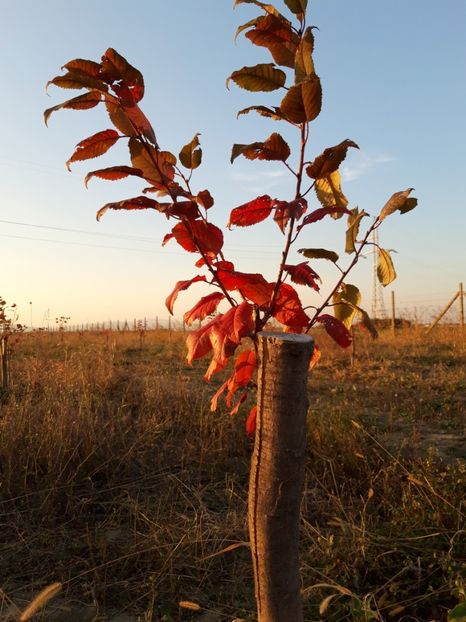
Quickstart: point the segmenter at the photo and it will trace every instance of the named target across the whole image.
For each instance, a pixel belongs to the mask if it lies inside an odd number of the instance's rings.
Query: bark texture
[[[304,622],[300,592],[301,584],[299,570],[299,525],[304,473],[304,466],[306,446],[306,418],[308,405],[307,390],[307,373],[313,349],[313,341],[309,336],[301,335],[263,332],[259,334],[259,353],[258,396],[255,444],[251,464],[249,495],[249,527],[259,622]]]

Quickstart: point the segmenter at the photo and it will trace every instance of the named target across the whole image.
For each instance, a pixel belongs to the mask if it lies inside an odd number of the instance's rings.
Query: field
[[[252,442],[245,433],[245,414],[210,413],[209,400],[220,380],[207,384],[202,381],[205,363],[186,366],[182,332],[149,331],[141,348],[138,333],[37,333],[24,335],[16,346],[12,362],[12,388],[0,405],[0,620],[13,619],[43,587],[55,581],[64,582],[62,593],[35,619],[80,622],[87,620],[231,622],[235,618],[255,620],[246,513],[248,471]],[[316,335],[324,356],[309,378],[308,462],[302,514],[301,561],[306,620],[357,621],[373,620],[444,621],[466,589],[466,432],[465,427],[466,355],[459,329],[440,326],[426,338],[424,328],[403,329],[394,339],[387,330],[374,342],[358,332],[355,361],[320,334]],[[180,601],[191,601],[191,609],[179,606]]]

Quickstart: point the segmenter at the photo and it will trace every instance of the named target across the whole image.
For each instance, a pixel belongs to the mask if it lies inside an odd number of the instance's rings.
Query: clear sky
[[[2,31],[0,42],[3,88],[0,104],[0,257],[1,261],[0,296],[19,305],[22,322],[30,324],[31,300],[34,326],[43,325],[48,308],[52,319],[61,315],[71,316],[71,323],[166,316],[164,301],[176,282],[195,275],[194,259],[173,242],[161,249],[161,240],[169,228],[163,216],[153,212],[108,212],[98,224],[94,214],[103,203],[139,195],[143,186],[134,180],[115,182],[92,180],[87,191],[82,181],[86,171],[129,162],[126,149],[115,147],[100,159],[75,164],[69,174],[64,165],[79,140],[111,126],[102,107],[87,111],[61,111],[52,116],[47,130],[42,117],[43,110],[79,93],[51,87],[48,97],[43,88],[65,62],[78,57],[98,60],[107,47],[114,47],[145,74],[146,94],[140,105],[151,120],[161,146],[175,153],[199,131],[204,153],[203,166],[194,173],[193,186],[198,190],[209,188],[217,203],[210,214],[214,223],[225,226],[231,209],[265,192],[280,199],[291,198],[292,178],[280,163],[256,163],[240,158],[230,165],[231,143],[251,143],[279,130],[296,147],[298,138],[281,125],[254,115],[235,117],[238,110],[253,104],[278,104],[281,95],[250,93],[233,86],[227,92],[224,79],[241,66],[271,61],[266,50],[251,45],[242,35],[234,45],[235,28],[259,13],[252,6],[242,5],[233,10],[231,0],[133,0],[82,0],[73,3],[62,0],[0,0]],[[393,256],[399,279],[384,291],[386,307],[393,287],[400,308],[442,307],[466,278],[465,213],[466,8],[465,0],[309,0],[309,23],[318,26],[314,59],[324,90],[323,112],[312,125],[308,159],[346,138],[356,141],[362,150],[351,150],[343,167],[343,189],[351,204],[376,215],[393,192],[414,186],[420,207],[404,216],[392,215],[380,230],[380,244],[398,252]],[[262,272],[271,281],[274,276],[283,239],[273,221],[226,233],[226,253],[242,271]],[[304,231],[298,246],[331,247],[343,255],[345,222],[321,222]],[[372,260],[369,256],[348,280],[361,286],[367,310],[371,310]],[[181,293],[174,312],[178,319],[205,290],[195,284],[191,291]],[[337,274],[328,262],[320,260],[312,265],[324,278],[324,293]],[[297,263],[301,256],[293,252],[289,261]],[[302,301],[312,304],[312,296],[306,292]],[[283,1],[277,0],[276,7],[286,12]],[[313,196],[310,207],[319,207]]]

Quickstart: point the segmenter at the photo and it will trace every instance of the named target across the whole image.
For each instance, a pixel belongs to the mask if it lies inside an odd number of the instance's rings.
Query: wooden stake
[[[258,336],[259,359],[257,419],[255,441],[251,464],[249,492],[249,527],[258,614],[258,622],[303,622],[303,611],[300,593],[301,584],[299,572],[299,526],[306,447],[306,421],[308,404],[307,389],[308,368],[313,349],[313,339],[305,335],[261,332]]]
[[[459,291],[457,291],[453,297],[447,305],[443,310],[434,320],[427,330],[426,333],[427,334],[431,331],[440,320],[447,312],[459,296]]]
[[[391,294],[391,324],[392,334],[395,338],[396,334],[396,322],[395,301],[395,293],[392,289]]]
[[[459,322],[462,335],[464,332],[464,294],[463,285],[462,281],[459,285]]]

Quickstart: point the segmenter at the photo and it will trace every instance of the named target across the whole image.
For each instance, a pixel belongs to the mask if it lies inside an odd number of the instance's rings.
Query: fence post
[[[462,335],[464,332],[464,294],[463,285],[462,281],[459,285],[459,320],[460,328]]]
[[[308,368],[313,349],[313,339],[306,335],[261,332],[258,337],[259,358],[257,415],[255,441],[251,464],[249,491],[249,528],[258,614],[258,622],[303,622],[303,612],[300,592],[301,586],[298,549],[300,509],[303,485],[306,444],[306,420],[308,404],[307,389]]]
[[[429,334],[430,332],[447,312],[459,296],[460,291],[457,291],[453,297],[442,311],[434,320],[428,328],[425,334]]]
[[[395,299],[395,293],[392,289],[391,294],[391,323],[392,335],[395,336],[396,334],[396,320]]]
[[[8,337],[8,333],[0,337],[1,370],[2,387],[6,392],[9,388],[9,382],[10,378],[9,373],[9,354]]]

